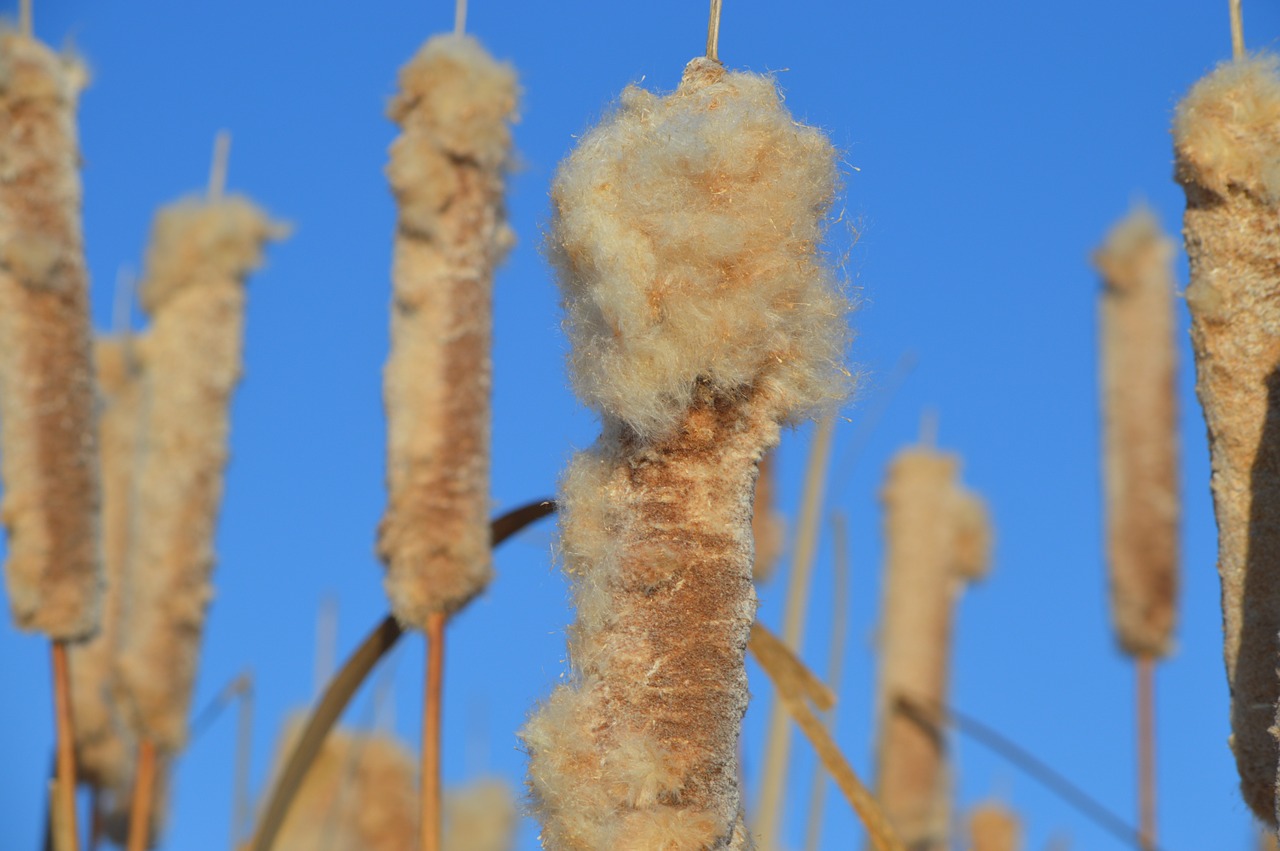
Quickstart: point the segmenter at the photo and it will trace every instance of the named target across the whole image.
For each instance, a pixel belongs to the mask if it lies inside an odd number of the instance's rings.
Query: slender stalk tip
[[[706,58],[719,63],[718,46],[721,14],[722,10],[722,0],[711,0],[706,51]]]

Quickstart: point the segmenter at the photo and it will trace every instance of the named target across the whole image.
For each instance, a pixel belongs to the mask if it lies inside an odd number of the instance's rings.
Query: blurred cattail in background
[[[994,802],[987,802],[974,807],[970,812],[968,822],[969,838],[971,851],[1021,851],[1022,845],[1021,826],[1015,815],[1004,805]]]
[[[986,512],[978,498],[958,485],[959,458],[923,445],[901,451],[891,462],[882,498],[885,506],[886,568],[881,615],[878,687],[877,796],[887,815],[911,851],[938,851],[949,847],[951,791],[945,739],[941,729],[924,725],[917,715],[922,711],[931,715],[947,704],[954,609],[964,585],[985,575],[990,563],[991,531]]]
[[[489,778],[475,781],[465,786],[450,790],[445,794],[443,851],[511,851],[514,847],[516,830],[519,822],[519,813],[515,794],[509,785],[501,779]]]
[[[174,755],[184,745],[214,562],[213,544],[228,453],[231,396],[241,376],[246,278],[261,263],[265,244],[284,235],[283,229],[243,197],[183,200],[160,211],[154,224],[140,296],[152,325],[136,342],[145,369],[141,452],[135,489],[138,524],[131,543],[128,594],[123,607],[119,672],[128,722],[145,750]]]
[[[0,261],[0,478],[4,479],[0,518],[7,530],[6,584],[13,621],[19,628],[43,632],[54,640],[83,639],[98,630],[102,579],[99,562],[98,518],[99,490],[94,413],[94,384],[87,276],[83,256],[78,142],[75,115],[78,96],[88,77],[83,66],[74,58],[58,55],[28,35],[0,30]]]
[[[120,810],[126,805],[131,786],[131,766],[136,745],[123,722],[117,699],[116,672],[121,610],[128,585],[126,570],[135,520],[133,505],[136,468],[141,449],[142,368],[129,335],[98,338],[94,348],[99,395],[98,434],[102,488],[101,524],[102,560],[105,584],[101,630],[90,640],[70,648],[70,668],[77,762],[81,781],[93,788],[105,814]]]
[[[766,453],[758,465],[758,474],[753,505],[752,524],[754,547],[753,579],[758,583],[767,582],[772,576],[785,547],[786,525],[784,514],[776,508],[776,477],[777,453],[776,449]]]
[[[514,241],[504,214],[504,177],[512,157],[510,123],[515,117],[518,89],[514,68],[491,58],[473,38],[454,34],[432,37],[400,73],[400,89],[388,113],[403,129],[392,147],[387,173],[399,206],[393,269],[392,350],[383,376],[388,426],[388,507],[379,531],[379,551],[388,568],[386,586],[395,616],[403,625],[425,630],[429,615],[452,613],[485,588],[491,574],[488,524],[492,309],[493,272]]]
[[[278,851],[417,851],[417,784],[415,760],[411,751],[401,742],[383,733],[337,730],[331,731],[300,789],[272,848]],[[282,759],[290,753],[302,729],[301,718],[288,723],[278,751]]]
[[[1232,742],[1244,797],[1256,815],[1274,825],[1278,752],[1272,733],[1280,684],[1277,675],[1277,637],[1280,627],[1280,495],[1280,241],[1280,77],[1275,56],[1257,55],[1225,63],[1197,83],[1178,106],[1173,127],[1177,177],[1188,198],[1183,228],[1192,278],[1186,292],[1197,375],[1197,392],[1208,426],[1214,502],[1218,528],[1226,665],[1231,694]]]
[[[844,304],[817,249],[836,184],[834,150],[822,133],[793,121],[770,77],[727,72],[717,61],[691,61],[676,92],[666,98],[628,87],[616,111],[582,139],[554,179],[552,253],[560,273],[577,392],[603,414],[604,431],[594,448],[575,457],[562,484],[562,549],[566,570],[575,581],[576,622],[569,631],[572,681],[556,689],[522,732],[530,753],[529,782],[547,849],[746,848],[753,844],[743,824],[736,748],[747,697],[744,652],[755,611],[751,525],[756,463],[777,440],[780,421],[796,419],[843,398],[849,384],[841,365],[846,335]]]

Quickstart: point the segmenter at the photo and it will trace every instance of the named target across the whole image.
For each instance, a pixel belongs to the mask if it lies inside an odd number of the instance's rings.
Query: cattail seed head
[[[743,849],[752,845],[742,820],[736,747],[747,698],[744,653],[754,613],[752,511],[757,462],[776,442],[781,422],[798,418],[844,395],[845,306],[817,248],[835,188],[834,150],[819,132],[796,123],[783,107],[772,80],[699,59],[690,62],[678,91],[664,98],[631,87],[612,116],[586,136],[561,167],[552,190],[555,212],[551,249],[559,268],[578,393],[600,411],[605,429],[594,448],[575,457],[562,484],[561,521],[564,568],[575,581],[577,620],[568,633],[573,679],[553,693],[521,733],[530,751],[529,779],[548,849]]]
[[[432,612],[455,612],[483,589],[491,577],[488,528],[492,310],[492,274],[514,241],[503,211],[504,176],[511,159],[510,123],[514,120],[518,91],[514,69],[493,59],[469,36],[446,35],[432,38],[400,72],[400,90],[388,111],[403,131],[392,147],[387,173],[399,206],[393,271],[392,348],[383,379],[389,432],[388,459],[389,504],[379,530],[378,550],[387,567],[386,588],[398,621],[423,630]]]
[[[1149,210],[1141,206],[1113,228],[1093,259],[1104,281],[1100,308],[1104,421],[1106,510],[1113,624],[1122,649],[1133,657],[1158,658],[1169,653],[1177,611],[1178,567],[1178,466],[1173,262],[1174,248]]]
[[[90,321],[80,218],[81,191],[75,109],[86,76],[80,63],[58,56],[42,44],[12,31],[0,31],[0,478],[3,482],[0,518],[8,533],[5,575],[12,616],[18,628],[43,632],[52,639],[73,640],[88,637],[99,627],[101,583],[97,518],[99,498]]]
[[[984,803],[974,808],[969,815],[969,834],[972,851],[1019,851],[1022,847],[1022,833],[1021,826],[1016,816],[1005,807],[997,803]]]
[[[1258,817],[1275,825],[1278,749],[1270,731],[1280,690],[1276,669],[1276,637],[1280,630],[1280,607],[1272,590],[1280,585],[1280,383],[1280,194],[1280,80],[1275,57],[1258,56],[1224,64],[1196,84],[1178,107],[1174,123],[1175,175],[1187,193],[1184,233],[1192,278],[1186,292],[1197,375],[1197,392],[1208,426],[1214,502],[1218,531],[1224,629],[1224,653],[1231,696],[1232,742],[1244,798]]]
[[[514,847],[515,833],[520,820],[514,792],[506,782],[498,779],[482,779],[464,787],[446,790],[444,804],[444,830],[442,846],[445,851],[510,851]]]
[[[231,396],[241,376],[246,278],[261,262],[264,245],[286,232],[246,199],[232,196],[218,201],[183,200],[158,213],[139,296],[153,318],[148,331],[136,341],[146,367],[141,461],[137,474],[136,503],[140,526],[132,544],[119,673],[131,726],[139,736],[151,739],[162,752],[173,753],[183,746],[206,609],[212,595],[213,546],[228,450]]]

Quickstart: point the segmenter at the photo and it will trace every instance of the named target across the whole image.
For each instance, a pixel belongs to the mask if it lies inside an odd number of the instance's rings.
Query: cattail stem
[[[87,851],[98,851],[103,831],[103,814],[101,808],[100,791],[96,786],[90,789],[89,817],[90,822],[87,846]]]
[[[798,653],[811,589],[813,563],[818,541],[818,532],[834,434],[835,416],[829,415],[819,421],[813,433],[805,477],[804,490],[789,581],[783,627],[783,639],[789,649]],[[789,720],[780,699],[776,698],[771,706],[756,832],[767,847],[776,844],[781,821],[783,798],[787,775],[790,740]]]
[[[231,136],[227,130],[221,130],[215,136],[214,147],[207,189],[207,199],[211,202],[221,201],[225,192],[229,163]]]
[[[466,26],[468,6],[467,0],[456,0],[455,9],[455,20],[454,31],[455,35],[463,35],[466,30]]]
[[[718,48],[719,35],[722,7],[722,0],[711,0],[706,51],[706,58],[719,63]]]
[[[1150,657],[1140,657],[1135,662],[1138,745],[1139,809],[1139,821],[1141,840],[1144,851],[1155,849],[1157,838],[1155,737],[1155,660]]]
[[[441,810],[441,743],[445,629],[446,615],[438,612],[428,616],[426,628],[427,657],[422,735],[421,790],[421,851],[439,851],[442,835]]]
[[[1245,48],[1243,28],[1242,0],[1229,0],[1232,46],[1233,59],[1238,60],[1243,59],[1245,55]]]
[[[156,747],[152,741],[144,738],[139,743],[135,783],[130,814],[127,845],[127,851],[148,851],[157,764]]]
[[[19,31],[24,36],[28,38],[33,38],[33,13],[32,4],[33,0],[20,0],[19,9]]]
[[[254,682],[252,673],[247,671],[240,678],[235,772],[234,777],[231,849],[238,849],[250,826],[252,805],[250,793],[250,778],[254,700]]]
[[[56,639],[52,644],[53,687],[55,702],[55,709],[57,752],[57,799],[55,803],[60,834],[65,831],[58,842],[69,851],[76,851],[78,844],[75,801],[76,781],[74,730],[70,692],[70,678],[66,643]]]

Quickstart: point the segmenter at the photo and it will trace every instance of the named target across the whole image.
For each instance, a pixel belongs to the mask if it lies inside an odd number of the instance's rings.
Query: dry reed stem
[[[957,485],[959,460],[952,455],[920,447],[901,451],[891,463],[882,497],[886,511],[886,573],[884,581],[878,684],[877,797],[911,851],[946,849],[948,841],[950,797],[944,739],[940,732],[922,727],[899,707],[903,699],[934,705],[947,703],[954,606],[966,582],[983,572],[985,559],[977,559],[961,544],[967,526],[974,525],[973,497]]]
[[[584,138],[559,171],[552,191],[556,215],[551,243],[566,303],[576,389],[603,414],[604,432],[594,448],[575,457],[564,481],[562,544],[566,571],[574,577],[577,618],[569,637],[572,679],[555,691],[524,729],[533,799],[549,849],[741,849],[752,845],[742,821],[736,745],[747,700],[744,652],[755,609],[751,520],[757,461],[776,441],[780,425],[843,396],[844,305],[816,249],[835,184],[831,144],[819,133],[796,123],[782,106],[772,79],[726,71],[706,58],[689,63],[679,89],[667,99],[630,87],[616,112]]]
[[[77,785],[74,740],[74,726],[70,688],[70,678],[66,645],[63,641],[54,640],[51,648],[56,730],[56,798],[54,805],[56,832],[59,846],[69,851],[78,851],[78,835],[75,798]]]
[[[765,453],[758,466],[759,470],[753,503],[752,530],[754,544],[753,579],[758,584],[769,581],[785,546],[786,526],[784,515],[776,507],[776,479],[777,449]]]
[[[900,838],[881,807],[856,775],[828,730],[809,706],[811,700],[822,712],[834,707],[835,698],[782,642],[757,623],[751,628],[750,649],[772,683],[781,702],[813,747],[822,764],[854,810],[867,832],[876,851],[907,851],[907,847]]]
[[[77,98],[87,76],[81,64],[13,31],[0,31],[0,477],[3,481],[0,518],[9,535],[5,574],[12,616],[19,629],[41,632],[58,641],[88,637],[98,629],[101,589],[97,517],[99,494],[87,274],[83,257],[79,155],[75,117]]]
[[[181,201],[157,214],[140,298],[153,319],[148,333],[136,341],[146,368],[143,452],[137,473],[136,510],[145,521],[145,534],[136,536],[131,554],[130,585],[119,656],[119,672],[128,723],[136,734],[169,755],[184,744],[214,561],[213,542],[227,460],[231,397],[241,375],[246,278],[261,262],[265,242],[283,236],[283,230],[248,201],[233,195],[219,202]]]
[[[419,851],[416,829],[416,769],[412,754],[403,743],[387,735],[337,730],[330,734],[297,795],[296,803],[285,820],[274,848],[282,851]],[[302,731],[301,718],[296,718],[288,725],[278,754],[289,754]]]
[[[504,780],[484,779],[450,791],[445,795],[443,851],[513,851],[519,819],[519,813],[514,793]]]
[[[403,130],[391,149],[387,173],[399,206],[393,265],[392,347],[383,378],[388,425],[388,507],[379,529],[378,550],[387,567],[385,585],[394,613],[405,626],[423,630],[433,612],[453,613],[480,592],[491,578],[488,538],[492,307],[493,271],[513,242],[503,206],[504,176],[511,157],[510,126],[518,102],[515,70],[492,59],[473,38],[453,34],[433,37],[400,72],[400,90],[388,112]]]
[[[1157,840],[1155,720],[1155,660],[1146,657],[1136,660],[1136,723],[1138,737],[1139,830],[1144,851],[1150,851],[1155,848]]]
[[[127,851],[146,851],[150,846],[155,797],[158,755],[156,746],[149,739],[142,739],[139,744],[136,772],[127,837]]]
[[[1238,61],[1245,58],[1246,52],[1243,29],[1242,0],[1229,0],[1229,9],[1231,29],[1233,59]]]
[[[1197,392],[1208,426],[1214,502],[1219,536],[1218,568],[1222,584],[1225,659],[1231,694],[1232,741],[1244,798],[1258,817],[1275,825],[1277,748],[1271,732],[1280,685],[1275,672],[1280,613],[1274,589],[1280,586],[1280,271],[1280,82],[1274,57],[1261,56],[1223,64],[1195,85],[1177,109],[1174,125],[1176,176],[1188,196],[1183,228],[1192,278],[1186,292],[1197,375]]]
[[[846,517],[836,512],[831,520],[834,553],[833,557],[832,624],[829,638],[827,676],[826,683],[834,695],[839,695],[848,636],[850,560]],[[819,851],[826,787],[822,765],[815,765],[812,778],[804,846],[809,851]],[[831,735],[835,734],[836,716],[828,712],[824,720]]]
[[[1021,851],[1022,845],[1021,826],[1016,816],[1005,807],[994,802],[977,805],[970,813],[968,827],[972,851]]]
[[[805,475],[804,488],[785,606],[782,637],[789,648],[798,653],[808,609],[814,558],[817,550],[824,495],[834,437],[835,415],[828,415],[818,422],[813,434]],[[768,847],[776,847],[782,818],[784,790],[787,785],[791,731],[787,716],[779,700],[775,700],[770,709],[759,804],[753,833]]]
[[[81,779],[99,793],[99,803],[108,810],[129,797],[135,742],[129,737],[116,697],[115,673],[121,614],[127,582],[126,571],[134,513],[132,509],[136,467],[140,451],[142,388],[141,365],[127,336],[99,337],[95,343],[95,361],[100,400],[98,422],[102,499],[101,524],[102,560],[105,585],[100,632],[89,641],[70,647],[71,692],[75,713],[76,756]]]
[[[1133,657],[1161,658],[1169,653],[1177,614],[1179,500],[1173,257],[1176,250],[1148,208],[1139,206],[1110,231],[1093,259],[1104,281],[1100,305],[1100,327],[1105,453],[1106,518],[1113,626],[1122,649]]]
[[[420,819],[421,851],[439,851],[443,834],[441,803],[442,804],[441,767],[443,691],[446,615],[442,612],[432,612],[427,619],[425,634],[427,643],[421,757],[421,794]]]

